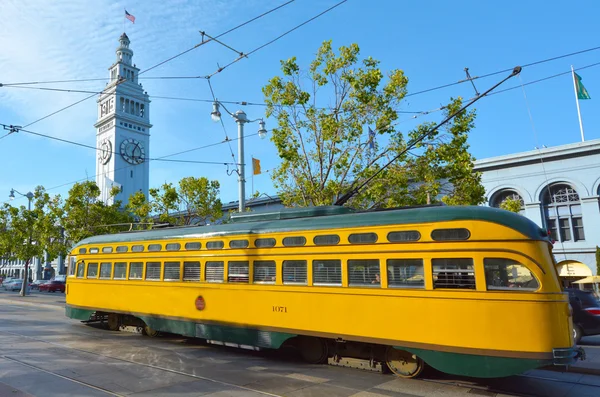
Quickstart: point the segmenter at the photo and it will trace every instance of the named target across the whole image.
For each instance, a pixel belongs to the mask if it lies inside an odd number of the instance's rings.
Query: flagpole
[[[577,86],[576,79],[573,66],[571,64],[573,82],[574,86],[574,90],[577,107],[579,122],[582,141],[583,142],[585,141],[584,136],[584,132],[581,115],[580,111],[580,107],[578,97]]]

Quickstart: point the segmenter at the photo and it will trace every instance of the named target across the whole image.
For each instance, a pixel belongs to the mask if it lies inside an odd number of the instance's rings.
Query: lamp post
[[[238,126],[238,157],[239,161],[238,168],[239,202],[238,208],[239,212],[244,212],[245,208],[245,174],[244,151],[244,124],[259,121],[259,127],[258,134],[261,139],[265,138],[267,133],[264,120],[262,119],[249,120],[244,111],[240,110],[237,111],[233,114],[227,110],[227,108],[221,103],[216,100],[213,104],[213,110],[211,113],[211,117],[213,121],[217,122],[221,121],[221,117],[220,106],[223,106],[223,109],[234,118]]]
[[[28,280],[29,274],[29,261],[32,259],[28,258],[25,263],[25,275],[23,279],[22,287],[20,293],[21,296],[25,296],[27,291]],[[14,200],[16,193],[27,198],[28,200],[28,212],[31,213],[31,202],[34,197],[32,191],[25,194],[20,193],[14,189],[11,189],[9,197],[10,200]],[[32,228],[30,224],[29,226],[28,247],[30,247],[32,242]]]

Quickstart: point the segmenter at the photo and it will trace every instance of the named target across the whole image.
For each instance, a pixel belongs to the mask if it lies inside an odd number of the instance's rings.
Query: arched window
[[[508,199],[511,199],[517,201],[521,204],[521,214],[524,210],[524,201],[522,197],[516,191],[509,189],[505,189],[496,193],[491,197],[490,202],[491,207],[501,208],[502,203]]]
[[[542,197],[546,227],[550,232],[553,239],[560,242],[585,240],[580,199],[576,190],[567,184],[562,183],[559,183],[548,186],[543,192]]]

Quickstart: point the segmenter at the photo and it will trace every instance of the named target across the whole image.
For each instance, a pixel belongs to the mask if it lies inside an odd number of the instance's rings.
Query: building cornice
[[[583,157],[600,154],[600,139],[570,144],[524,152],[494,157],[474,161],[474,171],[481,172],[539,163],[542,161],[546,163],[579,157]]]

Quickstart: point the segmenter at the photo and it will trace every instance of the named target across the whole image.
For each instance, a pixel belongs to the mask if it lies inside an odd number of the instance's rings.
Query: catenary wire
[[[221,34],[216,36],[216,38],[222,37],[226,34],[231,32],[247,24],[289,4],[296,0],[291,0],[264,13]],[[99,94],[93,94],[74,103],[49,114],[50,115],[45,116],[25,125],[24,128],[28,127],[36,123],[72,107],[93,97]],[[198,47],[213,40],[207,40],[209,41],[204,41],[189,49],[185,51],[155,65],[139,73],[138,76],[170,61]]]
[[[296,0],[291,0],[274,8],[253,18],[234,27],[214,37],[219,38],[244,26],[277,10],[295,1]],[[205,43],[209,42],[211,40],[197,44],[193,47],[178,54],[169,58],[168,59],[148,68],[138,74],[140,75],[149,71],[153,69],[177,58],[197,48]]]
[[[230,66],[236,63],[242,59],[247,57],[252,54],[264,48],[280,39],[290,33],[325,14],[339,6],[348,1],[349,0],[342,0],[331,7],[327,9],[307,20],[287,31],[275,38],[265,43],[245,54],[240,55],[240,56],[223,67],[219,67],[216,71],[205,77],[209,78],[221,72]]]

